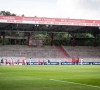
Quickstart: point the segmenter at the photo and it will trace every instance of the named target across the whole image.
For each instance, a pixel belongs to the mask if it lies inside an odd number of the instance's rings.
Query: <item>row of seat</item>
[[[58,61],[61,59],[64,61],[67,61],[63,58],[65,58],[63,54],[60,52],[58,50],[55,46],[50,46],[36,47],[31,47],[24,45],[6,45],[4,46],[0,46],[0,52],[1,50],[0,55],[0,57],[8,57],[6,58],[11,57],[23,57],[27,58],[28,61],[28,58],[33,58],[34,61],[37,61],[39,59],[43,59],[41,60],[46,59],[44,60]]]
[[[63,46],[63,47],[70,56],[70,57],[74,58],[78,57],[76,58],[83,58],[85,62],[92,61],[90,62],[95,61],[99,61],[100,63],[100,52],[99,54],[100,50],[100,47],[84,46],[74,46],[76,47],[68,46]]]
[[[74,46],[76,47],[68,46],[62,46],[68,54],[71,57],[67,58],[69,57],[65,57],[65,54],[63,54],[63,49],[61,52],[61,48],[59,49],[58,47],[58,50],[55,46],[51,46],[35,47],[31,47],[24,45],[7,45],[3,46],[0,46],[0,57],[6,57],[4,58],[15,57],[23,57],[27,59],[25,60],[29,60],[29,58],[33,58],[31,59],[35,61],[42,60],[46,60],[55,61],[59,61],[59,60],[68,62],[72,60],[72,58],[81,58],[79,59],[83,58],[85,62],[90,62],[94,61],[96,62],[100,62],[100,47],[84,46]]]

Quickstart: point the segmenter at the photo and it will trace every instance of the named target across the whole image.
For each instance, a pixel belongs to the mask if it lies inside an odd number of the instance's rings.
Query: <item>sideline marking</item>
[[[100,86],[97,86],[85,84],[78,83],[66,81],[59,80],[53,79],[49,79],[53,81],[63,82],[67,82],[68,83],[81,85],[94,87],[99,88],[100,88]]]

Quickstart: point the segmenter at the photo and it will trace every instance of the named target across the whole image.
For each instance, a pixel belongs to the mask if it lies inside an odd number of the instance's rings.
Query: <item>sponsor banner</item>
[[[42,63],[44,62],[33,62],[29,63],[31,62],[26,62],[26,65],[47,65],[47,62]]]
[[[92,65],[100,65],[100,62],[92,62]]]
[[[31,62],[26,62],[27,65],[42,65],[42,62],[33,62],[29,63]]]
[[[22,62],[17,63],[19,62],[13,62],[13,65],[23,65]],[[11,63],[12,62],[7,62],[6,65],[10,65]],[[5,63],[1,63],[4,64],[5,66]]]
[[[77,65],[90,65],[92,63],[90,62],[81,62],[83,63],[79,62],[78,61]]]
[[[75,63],[71,62],[61,62],[61,65],[75,65]]]
[[[12,16],[0,16],[0,22],[5,23],[21,23],[26,24],[24,23],[33,24],[48,24],[52,25],[50,24],[55,25],[68,25],[83,26],[100,26],[100,20],[90,20],[76,19],[62,18],[46,18],[32,17],[26,17]]]
[[[7,23],[23,23],[23,21],[19,20],[7,20]]]
[[[45,63],[41,62],[27,62],[24,64],[21,62],[17,63],[19,62],[15,62],[12,64],[17,65],[100,65],[100,62],[86,62],[80,63],[82,62],[77,63],[69,62],[61,62],[61,64],[58,63],[60,62],[48,62],[50,63],[44,62]],[[10,62],[6,63],[8,64],[2,63],[0,63],[1,65],[10,65]]]
[[[2,22],[3,23],[7,23],[7,20],[0,20],[0,24]]]
[[[36,24],[36,22],[34,21],[23,21],[24,24]]]
[[[59,62],[50,62],[48,63],[46,64],[48,65],[59,65]]]

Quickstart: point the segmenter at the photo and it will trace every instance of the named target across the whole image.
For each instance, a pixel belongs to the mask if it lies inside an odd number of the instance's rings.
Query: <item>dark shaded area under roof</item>
[[[10,23],[0,23],[0,32],[19,32],[17,31],[22,32],[48,32],[52,33],[50,32],[55,33],[57,32],[58,33],[70,32],[68,33],[89,33],[96,34],[100,34],[100,30],[99,27],[85,26],[73,26],[69,25],[71,26],[65,25],[48,25],[42,24],[40,25],[36,24],[38,25],[34,24],[24,24]]]

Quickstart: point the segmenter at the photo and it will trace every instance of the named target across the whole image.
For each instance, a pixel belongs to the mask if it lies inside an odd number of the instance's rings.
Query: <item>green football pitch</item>
[[[80,65],[79,66],[75,65],[68,66],[68,65],[63,66],[57,65],[58,66],[53,65],[43,66],[45,65],[38,66],[40,65],[36,66],[35,65],[33,66],[0,66],[0,90],[100,90],[100,66],[98,65]]]

